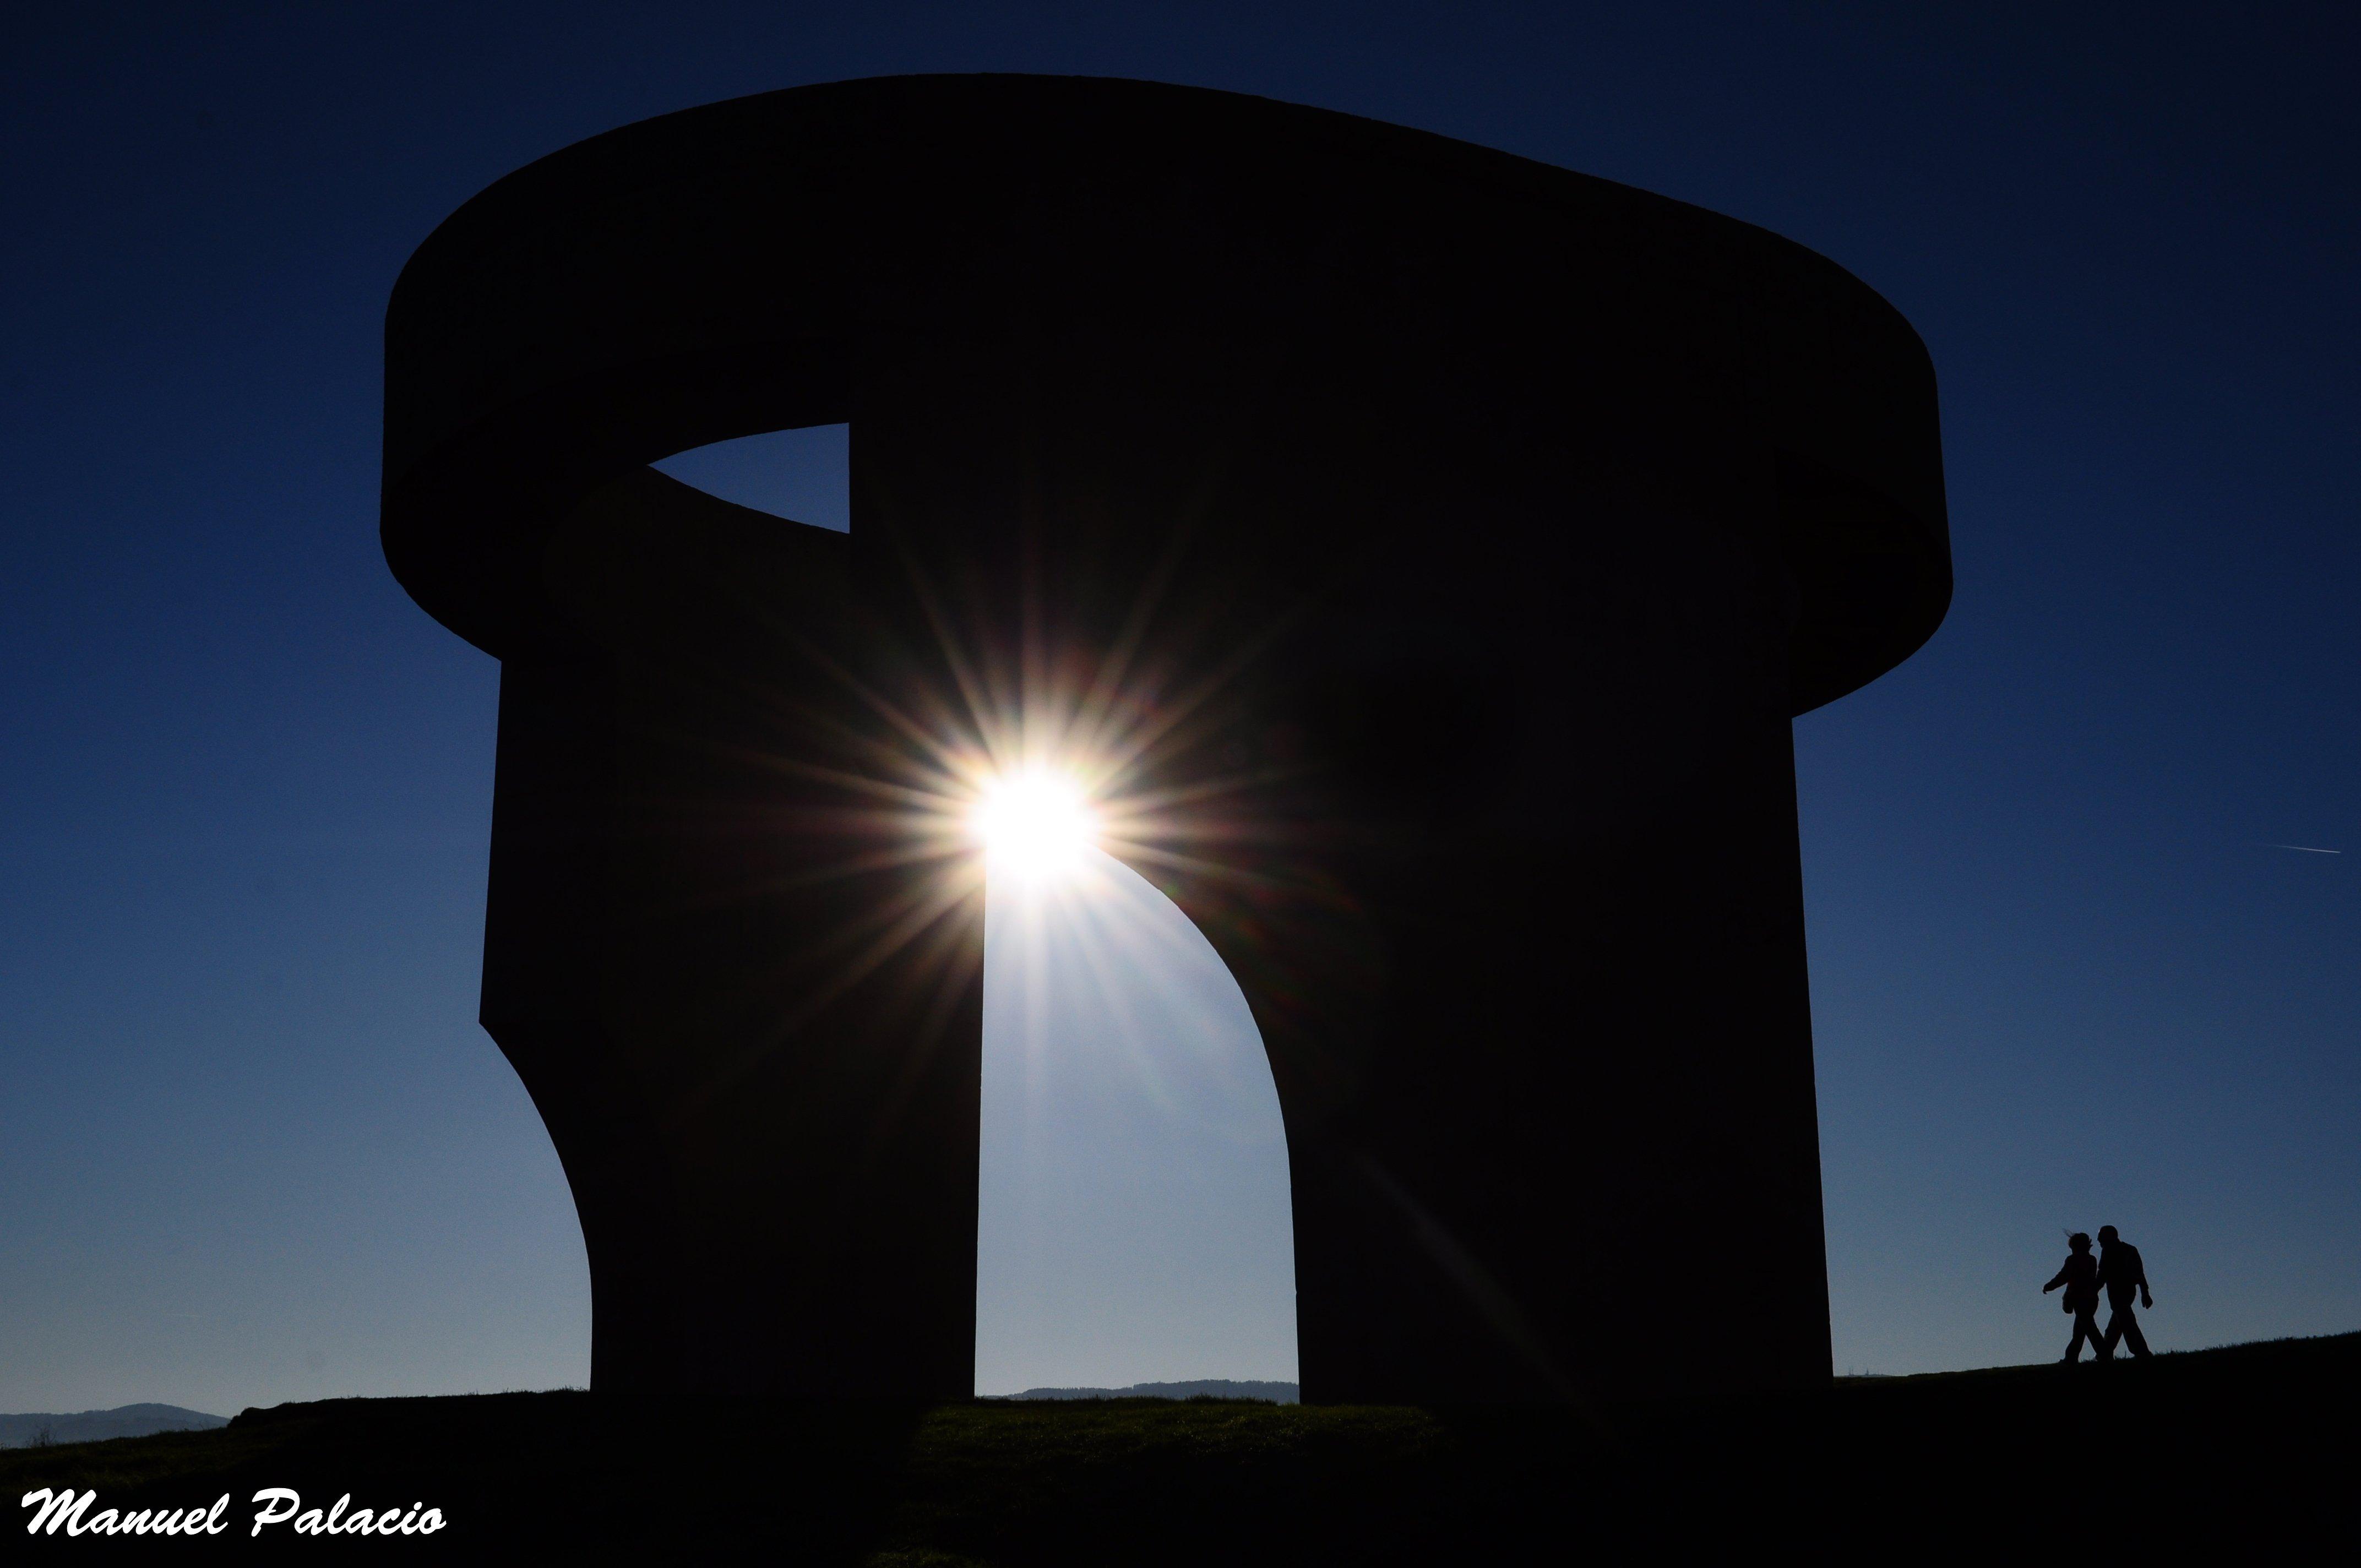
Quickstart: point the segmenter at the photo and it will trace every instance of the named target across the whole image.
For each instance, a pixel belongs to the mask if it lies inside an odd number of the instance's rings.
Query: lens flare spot
[[[991,868],[1026,881],[1039,881],[1072,872],[1096,839],[1098,825],[1081,787],[1072,779],[1050,770],[1038,769],[1001,776],[985,786],[975,813],[974,829]]]

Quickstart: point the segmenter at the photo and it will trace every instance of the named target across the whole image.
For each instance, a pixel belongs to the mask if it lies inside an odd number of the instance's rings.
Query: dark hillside
[[[2104,1367],[2038,1367],[1840,1383],[1809,1397],[1699,1401],[1578,1414],[1531,1409],[1433,1410],[1162,1400],[992,1401],[921,1410],[881,1405],[653,1404],[576,1393],[324,1402],[247,1411],[225,1429],[0,1454],[0,1493],[62,1484],[98,1488],[101,1507],[187,1507],[231,1492],[234,1532],[214,1543],[247,1553],[255,1489],[291,1486],[312,1506],[351,1492],[354,1508],[429,1502],[451,1521],[434,1547],[503,1544],[642,1557],[758,1549],[795,1563],[1001,1563],[1517,1562],[1762,1552],[1794,1546],[1842,1557],[2048,1554],[2069,1544],[2235,1549],[2310,1537],[2351,1544],[2361,1335],[2241,1346]]]

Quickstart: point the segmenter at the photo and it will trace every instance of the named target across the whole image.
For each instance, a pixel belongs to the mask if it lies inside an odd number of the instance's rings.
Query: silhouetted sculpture
[[[2066,1291],[2061,1302],[2064,1310],[2073,1315],[2073,1329],[2063,1361],[2070,1365],[2078,1362],[2084,1344],[2090,1344],[2095,1357],[2102,1357],[2101,1334],[2093,1315],[2099,1299],[2097,1264],[2091,1255],[2092,1240],[2087,1234],[2076,1233],[2069,1237],[2070,1254],[2059,1272],[2042,1288],[2045,1294],[2062,1287]]]
[[[598,137],[501,180],[442,225],[404,269],[390,307],[383,542],[394,573],[424,608],[503,663],[482,1016],[541,1108],[574,1188],[593,1274],[597,1387],[967,1397],[972,1382],[982,901],[972,852],[936,810],[959,757],[1062,742],[1110,762],[1109,795],[1153,806],[1114,845],[1199,923],[1244,987],[1270,1056],[1290,1137],[1302,1391],[1313,1401],[1529,1398],[1809,1385],[1830,1366],[1789,718],[1874,679],[1932,633],[1951,591],[1933,375],[1919,340],[1890,305],[1828,260],[1759,229],[1659,197],[1431,135],[1243,96],[1115,81],[971,76],[849,82],[714,104]],[[736,509],[649,470],[665,454],[763,431],[851,421],[850,537]],[[1653,1292],[1705,1230],[1752,1302],[1740,1332],[1712,1292]]]
[[[2109,1300],[2110,1315],[2099,1353],[2099,1359],[2111,1360],[2119,1343],[2127,1343],[2135,1359],[2144,1359],[2151,1354],[2132,1307],[2136,1294],[2144,1309],[2154,1308],[2140,1254],[2135,1246],[2121,1241],[2115,1227],[2107,1224],[2099,1231],[2101,1254],[2096,1275]]]

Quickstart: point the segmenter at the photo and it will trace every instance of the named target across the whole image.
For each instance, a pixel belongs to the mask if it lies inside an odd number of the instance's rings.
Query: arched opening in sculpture
[[[1297,1378],[1291,1212],[1284,1125],[1271,1069],[1246,997],[1207,938],[1151,882],[1059,818],[1083,806],[1066,780],[1022,774],[980,803],[976,851],[988,859],[979,1168],[976,1393],[993,1396],[1041,1387],[1110,1387],[1215,1377],[1292,1382]],[[693,448],[653,464],[662,474],[736,506],[833,532],[851,530],[848,423],[771,432]]]
[[[1234,977],[1188,916],[1144,877],[1100,850],[1087,850],[1061,876],[988,881],[981,1107],[976,1392],[1005,1395],[1039,1387],[1114,1387],[1209,1377],[1293,1381],[1297,1378],[1292,1223],[1286,1140],[1275,1081],[1250,1010]]]

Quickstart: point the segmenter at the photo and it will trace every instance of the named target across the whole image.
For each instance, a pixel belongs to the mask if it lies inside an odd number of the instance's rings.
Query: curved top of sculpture
[[[441,225],[403,269],[389,311],[383,536],[390,565],[420,604],[480,647],[501,655],[534,635],[543,546],[591,490],[676,451],[763,431],[858,418],[862,379],[951,339],[1083,332],[1299,365],[1342,345],[1399,356],[1442,389],[1550,387],[1556,397],[1594,362],[1636,383],[1584,392],[1600,409],[1626,396],[1777,475],[1777,545],[1798,587],[1788,679],[1796,713],[1853,690],[1908,656],[1942,620],[1951,587],[1933,372],[1917,334],[1877,293],[1824,258],[1760,228],[1647,192],[1427,133],[1244,95],[1126,81],[1023,76],[879,78],[782,91],[672,114],[586,140],[500,180]]]

